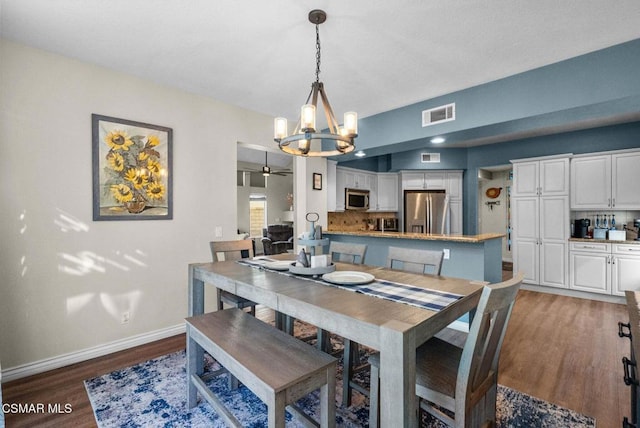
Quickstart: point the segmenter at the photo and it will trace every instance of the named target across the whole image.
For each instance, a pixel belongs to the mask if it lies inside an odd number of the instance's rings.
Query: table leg
[[[380,427],[396,427],[417,428],[418,424],[417,411],[417,401],[415,393],[416,347],[415,331],[407,324],[396,321],[390,321],[381,327],[380,338]]]
[[[188,285],[188,316],[200,315],[204,313],[204,281],[196,279],[194,273],[195,266],[190,264],[189,268]]]
[[[189,265],[188,290],[188,315],[191,316],[199,315],[204,313],[204,281],[196,279],[194,275],[195,265]],[[192,355],[193,353],[195,371],[199,374],[203,373],[204,369],[204,350],[199,346],[195,346]],[[187,335],[187,346],[190,338]]]

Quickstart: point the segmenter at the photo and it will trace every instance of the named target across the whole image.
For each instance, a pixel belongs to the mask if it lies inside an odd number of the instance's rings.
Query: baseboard
[[[609,303],[625,304],[625,298],[622,296],[616,296],[605,294],[593,293],[562,288],[558,288],[531,284],[522,283],[521,289],[545,293],[550,294],[554,294],[568,297],[572,297],[591,300],[596,300]]]
[[[74,352],[2,370],[0,378],[3,383],[44,372],[66,366],[127,349],[176,335],[180,334],[185,332],[185,324],[183,323],[163,329],[162,329],[134,336]]]

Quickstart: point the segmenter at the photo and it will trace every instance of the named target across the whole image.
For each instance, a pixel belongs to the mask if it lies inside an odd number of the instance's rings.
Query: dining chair
[[[416,394],[419,399],[420,409],[425,410],[449,426],[462,427],[495,426],[498,365],[501,348],[515,299],[524,275],[520,272],[511,279],[500,283],[486,285],[483,290],[463,349],[438,338],[431,338],[416,349]],[[369,427],[378,427],[379,417],[380,356],[378,352],[369,357],[371,368],[370,418]],[[455,414],[453,418],[444,413],[443,408]]]
[[[368,364],[359,364],[359,349],[360,347],[358,343],[345,338],[344,340],[343,359],[343,406],[351,406],[353,389],[367,396],[369,395],[368,389],[354,381],[354,376],[361,371],[368,369]],[[363,264],[367,246],[363,244],[350,243],[330,241],[329,251],[332,261],[356,264]],[[319,341],[321,332],[319,330]],[[327,334],[323,330],[322,334]]]
[[[225,241],[211,241],[210,244],[213,262],[218,262],[228,260],[239,260],[243,258],[251,258],[254,256],[253,241],[249,239]],[[216,288],[217,295],[216,299],[219,311],[223,309],[224,303],[241,309],[250,308],[250,313],[255,316],[255,309],[256,303],[252,301],[223,290]]]
[[[430,273],[436,275],[440,275],[443,261],[444,251],[412,249],[396,247],[388,247],[388,253],[386,267],[391,269],[395,269],[419,273]],[[430,266],[430,270],[426,269]]]

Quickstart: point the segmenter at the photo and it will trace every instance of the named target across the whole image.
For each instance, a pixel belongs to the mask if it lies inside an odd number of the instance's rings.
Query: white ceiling
[[[321,76],[333,108],[339,117],[343,111],[354,110],[364,117],[518,73],[640,37],[640,0],[486,0],[451,0],[438,2],[431,0],[318,0],[312,1],[290,0],[253,1],[239,0],[0,0],[0,34],[5,38],[202,95],[272,116],[285,116],[294,120],[315,79],[315,28],[307,19],[308,11],[318,8],[325,10],[329,18],[320,27],[322,50]]]

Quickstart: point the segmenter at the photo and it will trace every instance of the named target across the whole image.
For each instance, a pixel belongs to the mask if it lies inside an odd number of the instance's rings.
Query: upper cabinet
[[[376,210],[381,211],[398,211],[398,173],[379,173],[377,176],[377,203]]]
[[[569,194],[569,158],[565,156],[566,157],[518,162],[513,164],[513,174],[514,178],[512,192],[512,197],[543,196],[557,196]]]
[[[329,163],[328,166],[328,186],[332,186],[335,190],[328,193],[328,211],[345,211],[345,188],[353,188],[369,190],[369,201],[370,207],[369,211],[398,211],[398,174],[394,173],[378,173],[359,170],[343,167],[336,167]]]
[[[635,183],[640,182],[640,151],[633,151],[591,156],[575,156],[571,162],[571,209],[640,209],[640,194],[635,187]]]
[[[362,171],[349,170],[345,169],[342,171],[344,172],[345,186],[347,188],[354,188],[375,191],[377,185],[377,181],[376,174]]]
[[[435,171],[433,172],[403,172],[402,175],[403,189],[408,190],[437,190],[446,189],[446,172],[442,171]]]

